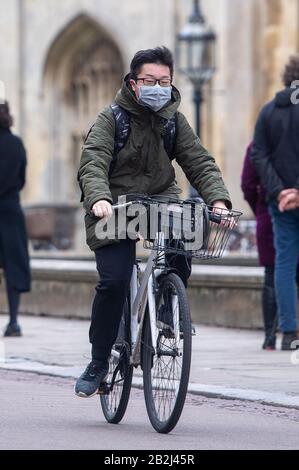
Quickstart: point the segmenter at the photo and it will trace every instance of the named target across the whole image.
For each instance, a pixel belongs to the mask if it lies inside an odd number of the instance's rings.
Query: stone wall
[[[188,292],[193,323],[246,328],[261,328],[261,303],[262,269],[253,267],[215,266],[209,266],[195,265],[193,269]],[[98,278],[93,261],[57,260],[36,259],[32,261],[32,293],[24,295],[22,299],[21,312],[28,314],[70,318],[89,318],[94,294],[94,289]],[[0,288],[0,312],[7,311],[4,287],[3,282]]]
[[[225,259],[221,264],[210,265],[194,264],[189,284],[188,291],[192,320],[195,324],[200,324],[236,328],[262,328],[263,323],[262,319],[261,298],[263,282],[263,268],[248,266],[225,265]],[[98,278],[94,261],[82,261],[74,259],[62,260],[56,259],[32,259],[32,292],[23,295],[20,311],[24,314],[69,318],[90,318],[92,303]],[[8,311],[2,272],[0,270],[0,314]]]

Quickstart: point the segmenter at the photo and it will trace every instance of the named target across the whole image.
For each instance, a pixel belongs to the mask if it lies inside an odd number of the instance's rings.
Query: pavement
[[[218,328],[196,325],[197,334],[193,339],[193,347],[192,364],[189,391],[192,394],[215,398],[245,400],[270,405],[299,409],[299,352],[267,351],[262,350],[263,333],[259,331]],[[24,335],[20,338],[0,338],[0,369],[27,372],[63,378],[75,378],[79,376],[90,359],[90,346],[88,342],[89,321],[25,316],[20,319]],[[134,385],[138,388],[142,387],[141,369],[134,372]],[[7,319],[4,315],[0,315],[0,332],[4,329]]]
[[[119,425],[111,425],[107,423],[102,413],[98,398],[83,400],[76,397],[73,392],[73,379],[53,377],[29,373],[0,370],[0,412],[1,416],[0,437],[0,450],[102,450],[102,454],[97,454],[97,465],[109,458],[120,455],[119,450],[123,451],[122,455],[129,457],[133,450],[148,450],[147,455],[154,454],[170,455],[170,451],[181,454],[193,455],[192,450],[295,450],[299,448],[298,434],[299,414],[298,410],[265,405],[253,402],[210,398],[188,394],[180,421],[172,433],[167,435],[156,433],[150,424],[147,414],[142,390],[132,389],[128,407],[124,418]],[[201,453],[196,459],[195,464],[200,463],[202,468],[204,455]],[[207,467],[211,462],[211,454],[207,454]],[[124,468],[134,467],[124,463]]]

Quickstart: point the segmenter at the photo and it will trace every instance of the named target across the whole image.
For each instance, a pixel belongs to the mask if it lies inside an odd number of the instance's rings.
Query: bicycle
[[[135,199],[127,203],[114,206],[115,210],[138,203],[147,209],[147,215],[151,207],[155,208],[158,215],[154,236],[144,237],[144,247],[151,250],[142,276],[138,259],[134,265],[128,297],[125,305],[117,339],[112,349],[109,361],[109,372],[105,382],[101,385],[99,392],[102,409],[108,423],[117,424],[122,420],[128,404],[132,383],[133,369],[141,366],[143,373],[143,384],[147,412],[153,428],[160,433],[169,433],[176,425],[182,413],[188,388],[191,360],[192,338],[190,311],[185,287],[180,277],[167,263],[167,255],[185,255],[186,260],[193,258],[204,259],[219,258],[223,255],[229,236],[241,213],[234,211],[219,210],[217,214],[199,199],[191,201],[165,200],[160,198],[135,195]],[[194,248],[186,238],[180,226],[184,220],[188,206],[189,232],[200,231],[199,245]],[[163,222],[160,209],[162,205],[166,206],[167,220]],[[166,238],[165,227],[168,231]]]

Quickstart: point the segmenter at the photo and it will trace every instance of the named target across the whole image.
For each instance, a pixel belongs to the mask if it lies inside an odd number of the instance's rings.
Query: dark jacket
[[[92,250],[104,245],[106,241],[99,241],[95,235],[95,226],[98,221],[91,213],[92,206],[101,199],[105,199],[111,202],[115,202],[118,196],[131,193],[176,195],[180,193],[175,180],[175,172],[164,146],[163,134],[166,120],[170,119],[177,111],[177,135],[174,153],[174,157],[185,173],[190,182],[199,192],[208,204],[212,204],[215,200],[224,200],[229,208],[231,208],[230,198],[214,159],[202,146],[199,139],[194,133],[183,114],[178,111],[181,100],[179,92],[173,86],[172,101],[158,112],[154,112],[138,103],[134,93],[124,80],[122,89],[118,93],[115,100],[117,104],[129,112],[131,117],[129,138],[125,146],[117,156],[117,162],[110,177],[109,173],[114,151],[115,123],[112,111],[110,107],[105,108],[99,115],[84,145],[78,174],[84,196],[85,219],[87,235],[87,242]]]
[[[0,128],[0,260],[0,264],[4,267],[5,276],[10,285],[21,292],[25,292],[30,290],[30,272],[26,230],[24,216],[20,205],[19,194],[25,183],[26,159],[26,153],[21,140],[7,129]]]
[[[253,149],[251,155],[251,159],[266,191],[267,200],[276,200],[279,194],[283,189],[290,188],[294,188],[299,189],[299,106],[292,103],[291,96],[294,90],[289,87],[277,94],[274,100],[267,104],[262,110],[257,121],[255,132]]]
[[[257,225],[256,230],[257,240],[257,244],[260,262],[261,266],[273,266],[275,263],[275,257],[274,238],[272,226],[272,221],[268,211],[265,192],[261,185],[259,177],[250,159],[253,143],[248,148],[245,157],[241,181],[241,185],[244,195],[245,200],[247,201],[256,217]]]

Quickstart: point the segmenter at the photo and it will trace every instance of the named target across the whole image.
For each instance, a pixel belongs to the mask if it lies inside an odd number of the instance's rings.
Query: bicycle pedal
[[[102,383],[99,388],[97,394],[100,395],[108,395],[110,392],[110,386],[106,383]]]

